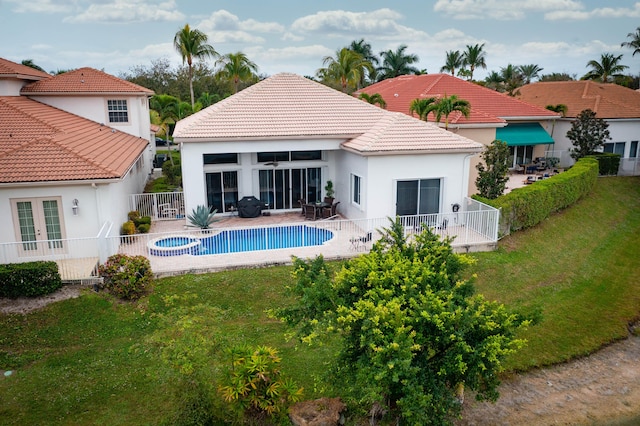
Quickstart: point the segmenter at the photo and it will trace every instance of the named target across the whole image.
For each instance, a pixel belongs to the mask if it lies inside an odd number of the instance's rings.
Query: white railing
[[[96,276],[96,266],[104,262],[112,254],[119,253],[149,257],[153,271],[158,274],[212,270],[253,265],[287,263],[291,261],[291,256],[308,258],[322,255],[327,258],[340,258],[351,257],[371,248],[371,244],[380,238],[382,228],[389,228],[391,224],[390,218],[308,221],[255,227],[221,227],[208,230],[179,230],[171,232],[126,236],[112,235],[113,225],[105,224],[96,238],[72,239],[37,242],[38,251],[25,256],[20,252],[22,245],[31,243],[0,243],[0,263],[12,263],[36,260],[55,260],[59,265],[64,280],[86,279]],[[499,211],[487,205],[468,199],[459,212],[454,213],[404,216],[400,219],[406,234],[410,236],[420,231],[426,226],[442,237],[452,238],[452,246],[459,251],[489,250],[495,247],[498,233]],[[48,248],[61,245],[65,250]]]
[[[130,210],[139,212],[141,216],[148,216],[155,220],[169,220],[184,217],[184,196],[183,192],[169,192],[167,193],[154,193],[132,194],[129,201]]]

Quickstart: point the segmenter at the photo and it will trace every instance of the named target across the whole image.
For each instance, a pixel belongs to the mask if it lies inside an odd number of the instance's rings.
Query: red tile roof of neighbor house
[[[122,132],[44,104],[22,97],[0,97],[0,115],[2,123],[0,127],[0,183],[114,179],[123,177],[148,144],[147,140]]]
[[[51,77],[52,76],[45,72],[37,70],[33,68],[20,64],[15,63],[7,60],[3,58],[0,58],[0,78],[12,77],[21,79],[26,80],[38,80]]]
[[[150,96],[155,93],[151,90],[92,68],[85,67],[70,71],[28,85],[21,89],[21,94],[26,95],[59,95],[67,93],[75,96],[84,94],[88,95],[121,94],[142,94]]]
[[[563,104],[568,107],[567,117],[576,117],[583,110],[590,109],[596,113],[596,117],[610,119],[621,118],[640,118],[640,92],[615,84],[605,84],[587,80],[580,81],[539,82],[520,87],[518,97],[528,102],[541,106]]]
[[[398,152],[413,153],[420,151],[439,152],[481,152],[482,145],[464,137],[443,130],[432,124],[379,108],[321,84],[291,73],[280,73],[266,79],[244,90],[178,122],[173,133],[174,139],[186,143],[222,140],[289,139],[321,138],[350,139],[343,143],[343,147],[366,154]]]
[[[525,102],[465,80],[446,74],[427,74],[425,75],[406,75],[384,80],[362,89],[354,95],[361,93],[373,94],[379,93],[386,102],[386,110],[395,111],[410,115],[410,104],[415,99],[456,95],[459,98],[469,102],[471,111],[468,119],[458,112],[452,113],[449,117],[449,127],[458,125],[472,127],[480,125],[495,125],[500,128],[508,121],[522,119],[536,120],[553,119],[560,115],[535,105]],[[434,115],[430,114],[427,121],[435,122]]]

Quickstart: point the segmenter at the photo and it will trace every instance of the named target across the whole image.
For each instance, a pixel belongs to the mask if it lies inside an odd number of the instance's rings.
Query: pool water
[[[225,230],[211,237],[203,238],[197,251],[196,255],[200,255],[243,252],[250,251],[301,247],[321,245],[333,237],[333,232],[304,225],[294,226],[244,229],[240,230]]]
[[[185,254],[198,255],[205,255],[289,248],[321,245],[333,237],[333,232],[323,229],[302,225],[245,229],[235,230],[225,230],[209,237],[197,237],[181,236],[162,238],[150,244],[150,254],[158,256],[176,256]]]

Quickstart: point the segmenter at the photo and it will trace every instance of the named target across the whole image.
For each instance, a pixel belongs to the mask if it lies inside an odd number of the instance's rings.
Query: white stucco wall
[[[326,176],[333,179],[334,173],[331,166],[332,151],[336,151],[343,140],[325,139],[317,139],[291,140],[284,139],[278,140],[221,141],[217,142],[193,142],[181,143],[182,174],[185,202],[185,211],[190,212],[199,205],[207,205],[205,173],[219,171],[238,171],[238,195],[239,199],[245,196],[259,196],[257,181],[257,170],[266,168],[261,164],[256,164],[255,152],[320,150],[325,152],[325,158],[321,161],[299,162],[282,163],[279,167],[284,169],[299,167],[321,167]],[[239,153],[239,164],[203,165],[203,155],[216,153]],[[182,142],[178,138],[176,142]]]
[[[20,96],[20,91],[22,87],[26,84],[30,83],[30,81],[21,80],[17,79],[10,79],[4,78],[0,80],[0,96]]]
[[[107,126],[115,128],[132,135],[150,140],[150,121],[148,99],[146,96],[130,96],[112,95],[110,96],[30,96],[30,98],[99,123],[103,123]],[[126,123],[110,123],[108,115],[107,100],[114,100],[117,99],[127,99],[128,115],[129,121]]]
[[[609,125],[608,129],[611,137],[608,143],[625,142],[625,148],[624,159],[629,156],[631,141],[640,141],[640,118],[633,120],[606,120]],[[567,132],[571,129],[572,123],[575,119],[564,118],[558,121],[554,127],[552,136],[556,142],[553,148],[557,157],[561,157],[563,161],[559,166],[571,166],[574,162],[568,153],[573,146],[572,141],[566,137]]]

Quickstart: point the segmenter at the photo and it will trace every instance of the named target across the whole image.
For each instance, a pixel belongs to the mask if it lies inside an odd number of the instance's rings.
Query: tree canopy
[[[606,140],[611,139],[608,129],[608,123],[604,120],[596,117],[596,113],[590,109],[586,109],[581,112],[572,123],[572,125],[566,136],[571,140],[574,147],[571,150],[570,156],[576,160],[596,152],[603,145]]]
[[[475,295],[472,283],[462,278],[462,270],[473,261],[470,257],[453,253],[449,238],[444,241],[427,229],[410,240],[405,236],[400,220],[396,218],[388,229],[382,229],[382,236],[369,253],[349,260],[334,274],[321,256],[311,260],[294,259],[294,284],[289,289],[296,300],[291,306],[277,310],[273,313],[290,325],[298,327],[298,337],[311,344],[321,337],[337,334],[341,344],[331,372],[342,394],[349,395],[366,407],[384,407],[406,425],[447,424],[460,410],[460,390],[466,387],[477,392],[477,399],[497,400],[498,373],[505,357],[520,348],[524,342],[514,337],[518,328],[529,323],[520,316],[509,312],[504,306]]]
[[[508,166],[509,150],[507,143],[499,140],[494,140],[491,145],[487,146],[481,156],[483,161],[477,164],[478,176],[476,180],[476,184],[479,194],[484,197],[490,199],[494,199],[503,194],[508,178],[509,164]]]

